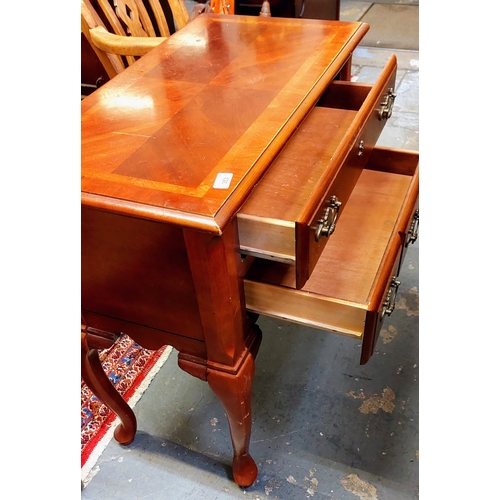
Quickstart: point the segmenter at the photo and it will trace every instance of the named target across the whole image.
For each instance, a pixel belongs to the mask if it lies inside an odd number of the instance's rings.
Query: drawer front
[[[355,185],[390,114],[384,111],[385,101],[390,101],[395,82],[397,65],[396,58],[392,56],[375,84],[369,85],[351,82],[333,81],[318,102],[270,167],[238,214],[240,246],[242,253],[295,266],[295,288],[302,288],[310,276],[328,240],[340,218]]]
[[[399,278],[408,247],[415,242],[418,236],[418,225],[419,221],[418,204],[417,199],[413,211],[413,215],[406,223],[406,227],[404,231],[397,231],[400,238],[400,244],[398,250],[398,255],[395,260],[395,263],[390,274],[390,278],[386,283],[383,302],[379,305],[376,311],[369,311],[367,315],[362,348],[360,364],[365,364],[373,355],[384,320],[391,315],[395,307],[398,289],[401,284]]]
[[[389,317],[392,313],[395,307],[398,289],[401,283],[398,278],[400,269],[402,254],[402,246],[398,246],[397,253],[394,259],[391,263],[393,264],[389,277],[381,286],[383,291],[382,300],[378,305],[376,309],[367,311],[365,325],[363,335],[363,339],[360,364],[366,364],[373,354],[385,318]]]
[[[257,259],[247,273],[244,284],[247,309],[253,312],[278,318],[360,339],[363,343],[361,363],[365,364],[372,355],[384,318],[391,314],[396,299],[397,283],[407,233],[412,224],[414,210],[418,199],[418,153],[375,148],[377,158],[382,161],[376,166],[368,162],[360,176],[335,232],[330,238],[309,280],[301,291],[295,288],[295,266]],[[403,172],[395,172],[398,166],[391,163],[397,159],[406,161],[407,167]]]

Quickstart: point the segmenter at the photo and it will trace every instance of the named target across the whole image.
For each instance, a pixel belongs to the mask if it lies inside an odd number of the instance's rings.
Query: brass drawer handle
[[[339,214],[339,210],[342,203],[337,200],[336,196],[332,196],[323,216],[318,222],[318,226],[316,230],[315,237],[315,241],[317,242],[324,236],[328,237],[334,232],[336,224],[337,219]]]
[[[396,295],[401,282],[396,279],[396,277],[392,277],[386,297],[382,307],[381,320],[383,319],[385,315],[390,316],[395,309],[396,299]]]
[[[396,96],[393,88],[388,89],[388,93],[385,97],[381,104],[381,107],[379,111],[379,120],[387,119],[391,117],[394,103]]]
[[[408,246],[410,242],[411,243],[413,244],[417,239],[418,237],[419,221],[419,210],[417,209],[414,214],[413,217],[410,227],[408,231],[406,239],[405,246]]]

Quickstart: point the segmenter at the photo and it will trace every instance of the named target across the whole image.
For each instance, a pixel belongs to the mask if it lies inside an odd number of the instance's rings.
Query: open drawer
[[[334,80],[276,158],[237,215],[241,253],[294,265],[296,277],[296,287],[301,288],[309,278],[328,240],[334,231],[354,187],[387,120],[391,115],[397,64],[395,56],[392,56],[374,85]]]
[[[353,191],[335,232],[330,238],[310,278],[301,290],[296,289],[294,266],[256,258],[244,281],[244,286],[247,309],[255,313],[284,319],[308,326],[362,339],[361,365],[366,363],[373,353],[384,317],[390,315],[395,305],[398,282],[397,278],[406,246],[416,239],[414,216],[418,201],[418,153],[384,148],[375,148]]]

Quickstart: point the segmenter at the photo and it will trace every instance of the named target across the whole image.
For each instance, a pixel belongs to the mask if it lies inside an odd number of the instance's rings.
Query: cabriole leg
[[[93,393],[112,411],[116,414],[121,422],[116,428],[114,432],[114,438],[123,445],[131,444],[136,434],[137,427],[137,423],[135,415],[130,407],[116,390],[104,371],[100,362],[97,349],[93,349],[89,348],[84,335],[82,335],[81,348],[81,374],[84,381]]]
[[[237,484],[243,487],[248,487],[255,481],[258,471],[257,467],[249,452],[249,448],[251,429],[251,391],[255,368],[253,356],[249,353],[237,374],[232,374],[208,368],[207,375],[208,384],[222,403],[227,414],[234,451],[233,464],[233,477]]]

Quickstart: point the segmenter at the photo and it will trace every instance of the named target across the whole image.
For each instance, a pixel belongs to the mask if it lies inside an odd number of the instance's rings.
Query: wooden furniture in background
[[[351,54],[369,28],[364,23],[218,15],[201,15],[82,102],[82,310],[84,338],[112,338],[123,331],[148,350],[171,344],[178,352],[179,368],[207,382],[226,409],[234,452],[233,477],[244,488],[254,482],[258,471],[249,451],[251,427],[251,393],[255,359],[262,334],[256,323],[258,313],[279,317],[361,339],[363,346],[361,363],[371,356],[383,319],[394,307],[396,279],[406,247],[414,236],[414,213],[418,192],[418,154],[376,148],[375,143],[393,108],[396,59],[392,56],[374,85],[349,82]],[[92,372],[100,372],[91,345],[82,343],[82,364]],[[117,407],[117,394],[103,388],[100,399]],[[94,379],[102,379],[102,373],[87,373]],[[116,438],[129,443],[130,434]]]
[[[339,20],[340,18],[340,0],[269,0],[270,13],[274,17],[278,17]],[[234,13],[240,15],[259,15],[262,5],[262,0],[231,0],[234,4]]]
[[[264,11],[268,8],[272,17],[286,17],[291,18],[295,17],[295,9],[294,0],[268,0],[268,6],[264,7]],[[238,15],[251,15],[255,16],[259,15],[263,9],[263,4],[262,0],[234,0],[234,12]]]
[[[82,31],[81,36],[81,95],[86,96],[94,91],[110,79],[108,75],[94,50],[89,43]]]
[[[114,0],[112,4],[107,0],[81,0],[81,26],[82,32],[99,59],[109,77],[112,78],[136,61],[140,57],[161,43],[174,32],[184,27],[190,18],[183,0],[168,0],[168,4],[163,0]]]
[[[296,12],[296,16],[299,17],[311,19],[331,19],[340,20],[340,4],[341,0],[295,0]]]

